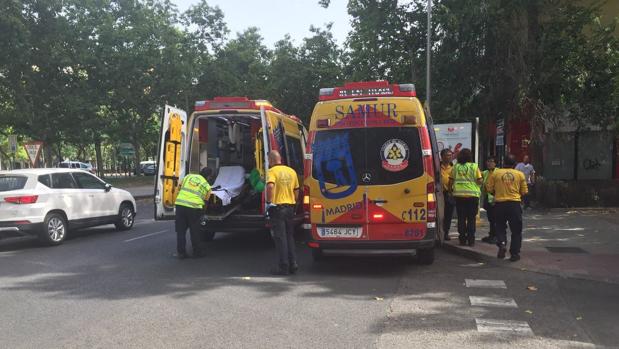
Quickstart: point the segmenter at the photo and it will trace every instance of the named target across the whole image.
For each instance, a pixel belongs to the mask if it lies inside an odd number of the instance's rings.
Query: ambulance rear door
[[[155,182],[155,196],[154,200],[156,220],[173,219],[175,214],[174,203],[178,192],[178,188],[180,181],[184,177],[186,169],[187,153],[188,118],[185,111],[166,105],[163,114],[159,145],[157,165],[157,174]]]

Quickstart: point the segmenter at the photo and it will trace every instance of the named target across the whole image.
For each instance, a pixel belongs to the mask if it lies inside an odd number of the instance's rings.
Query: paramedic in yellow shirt
[[[452,163],[453,153],[448,147],[440,151],[441,163],[441,180],[443,192],[444,200],[444,218],[443,222],[444,240],[449,241],[450,239],[449,234],[455,203],[453,196],[451,194],[448,186],[449,182],[449,177],[452,171],[453,165]]]
[[[267,214],[269,215],[278,257],[278,265],[270,272],[275,275],[283,275],[294,274],[298,269],[295,247],[293,218],[294,216],[297,199],[299,195],[299,185],[297,173],[290,167],[281,164],[281,155],[276,151],[269,152],[269,159],[270,167],[267,175],[266,200],[266,206]]]
[[[514,169],[516,163],[513,157],[509,156],[505,160],[504,168],[495,170],[489,177],[486,186],[487,192],[494,195],[495,205],[494,213],[496,224],[496,231],[497,245],[499,249],[497,256],[500,259],[505,258],[507,241],[507,235],[506,231],[508,222],[511,232],[510,255],[510,261],[515,262],[520,260],[520,253],[522,241],[522,232],[523,226],[521,202],[522,196],[528,193],[527,183],[523,173]]]

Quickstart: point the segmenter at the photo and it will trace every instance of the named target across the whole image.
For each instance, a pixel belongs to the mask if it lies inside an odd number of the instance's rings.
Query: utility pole
[[[430,71],[431,63],[431,29],[432,7],[432,0],[428,0],[427,9],[427,54],[426,77],[426,106],[427,110],[430,110],[431,94],[431,75]]]

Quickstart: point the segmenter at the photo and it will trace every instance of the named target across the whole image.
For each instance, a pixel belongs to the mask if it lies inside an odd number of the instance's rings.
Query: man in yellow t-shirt
[[[281,155],[276,151],[270,151],[269,156],[270,168],[267,175],[266,200],[266,207],[267,213],[270,218],[271,225],[278,257],[278,266],[270,272],[275,275],[283,275],[294,274],[298,269],[295,247],[293,221],[297,199],[299,195],[299,183],[297,173],[291,168],[281,164]]]
[[[443,192],[444,200],[444,218],[443,222],[444,240],[447,241],[451,240],[449,236],[449,232],[453,215],[455,204],[453,197],[450,192],[448,185],[449,185],[449,177],[452,171],[453,166],[452,161],[453,153],[448,147],[440,151],[441,161],[441,180]]]
[[[496,231],[497,245],[499,249],[497,256],[500,259],[505,258],[507,239],[506,232],[508,222],[511,232],[510,255],[511,253],[510,261],[514,262],[520,260],[520,251],[522,243],[522,231],[523,227],[521,201],[523,195],[528,193],[527,183],[523,173],[513,168],[517,164],[512,156],[505,158],[505,164],[504,168],[495,170],[489,177],[486,186],[487,192],[493,194],[495,202],[494,216],[496,223]]]

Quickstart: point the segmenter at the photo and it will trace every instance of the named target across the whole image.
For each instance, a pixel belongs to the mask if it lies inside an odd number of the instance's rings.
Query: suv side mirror
[[[112,185],[108,183],[106,183],[104,187],[105,191],[105,192],[109,192],[112,188]]]

